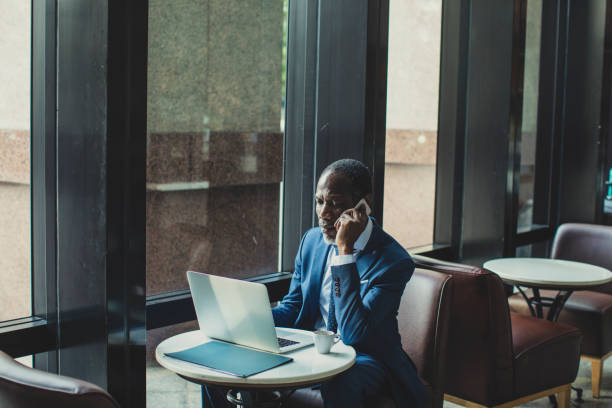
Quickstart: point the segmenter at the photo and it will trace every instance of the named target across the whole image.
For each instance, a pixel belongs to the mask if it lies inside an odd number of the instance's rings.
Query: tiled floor
[[[202,408],[200,386],[182,379],[177,375],[163,368],[153,361],[147,363],[146,383],[147,389],[147,408],[170,408],[174,407],[191,408]]]
[[[152,408],[180,407],[185,408],[201,408],[201,401],[200,386],[187,382],[169,371],[162,368],[154,362],[150,362],[147,367],[147,407]],[[601,398],[597,399],[592,398],[590,375],[590,363],[586,361],[581,361],[578,375],[574,385],[583,388],[583,403],[575,403],[576,393],[572,391],[572,406],[579,408],[612,408],[612,358],[604,363],[604,372],[602,382]],[[525,407],[538,407],[547,408],[552,407],[547,398],[543,398],[523,405]],[[444,408],[454,408],[459,406],[445,401]]]

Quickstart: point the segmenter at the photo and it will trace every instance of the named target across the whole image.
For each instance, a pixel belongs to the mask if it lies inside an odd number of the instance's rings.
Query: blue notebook
[[[201,365],[220,372],[244,378],[270,369],[294,360],[285,356],[254,350],[229,343],[217,341],[211,341],[195,347],[181,351],[170,353],[165,353],[165,355],[185,361]]]

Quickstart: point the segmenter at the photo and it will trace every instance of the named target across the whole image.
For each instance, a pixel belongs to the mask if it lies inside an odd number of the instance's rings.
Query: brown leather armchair
[[[581,350],[582,358],[591,361],[592,395],[599,398],[603,361],[612,354],[612,284],[609,283],[586,291],[575,291],[569,298],[560,314],[558,321],[579,328],[584,337]],[[612,226],[572,223],[561,225],[554,236],[551,258],[589,263],[612,270]],[[511,311],[523,314],[530,314],[529,309],[523,297],[519,293],[508,298]],[[555,291],[540,290],[541,296],[546,297],[554,297]]]
[[[446,367],[445,399],[464,406],[476,407],[515,406],[544,396],[558,394],[558,407],[569,407],[571,382],[575,379],[578,370],[581,333],[575,328],[541,319],[510,313],[501,279],[496,275],[483,268],[448,262],[417,256],[415,260],[418,267],[453,275],[454,292],[451,310]]]
[[[96,385],[76,379],[45,372],[25,366],[15,361],[8,355],[0,351],[0,407],[6,408],[47,407],[78,408],[119,408],[117,402],[105,391]]]
[[[404,349],[414,362],[421,378],[424,382],[430,395],[429,406],[435,408],[441,408],[443,403],[444,383],[444,368],[445,368],[449,318],[453,291],[453,279],[448,275],[428,270],[416,269],[403,294],[398,313],[398,323]],[[323,407],[320,392],[307,389],[296,391],[284,406],[295,408]],[[389,398],[384,397],[375,401],[366,401],[364,406],[380,408],[395,407],[394,402]]]

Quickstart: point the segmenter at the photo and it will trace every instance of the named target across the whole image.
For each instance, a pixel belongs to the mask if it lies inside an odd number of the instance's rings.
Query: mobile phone
[[[365,199],[366,198],[362,198],[357,204],[355,207],[356,208],[357,208],[363,204],[365,206],[366,214],[367,215],[369,216],[371,213],[371,209]]]

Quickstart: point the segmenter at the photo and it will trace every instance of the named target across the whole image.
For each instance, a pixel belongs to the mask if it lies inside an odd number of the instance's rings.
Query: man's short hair
[[[350,159],[342,159],[334,162],[329,165],[323,170],[322,175],[327,172],[337,172],[344,175],[350,180],[353,199],[356,201],[364,197],[372,192],[372,187],[371,176],[368,167],[358,160]]]

